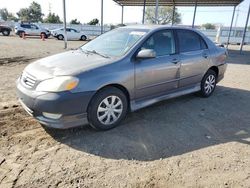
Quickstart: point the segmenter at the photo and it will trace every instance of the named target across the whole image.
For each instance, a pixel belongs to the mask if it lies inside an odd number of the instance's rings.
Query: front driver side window
[[[161,56],[173,54],[175,53],[175,43],[173,33],[171,30],[165,30],[163,31],[159,31],[155,33],[148,39],[144,43],[141,48],[142,49],[151,49],[155,51],[156,52],[156,56]]]

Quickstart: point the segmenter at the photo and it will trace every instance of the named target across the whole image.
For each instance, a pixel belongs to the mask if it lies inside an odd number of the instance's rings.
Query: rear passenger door
[[[30,27],[30,35],[40,35],[40,31],[38,27],[38,26],[31,24]]]
[[[179,87],[186,87],[195,85],[200,83],[203,76],[208,67],[209,60],[210,58],[210,54],[207,45],[201,36],[197,33],[191,30],[179,29],[177,30],[176,30],[178,41],[178,45],[181,64],[180,71],[180,76]]]
[[[74,40],[79,40],[80,38],[79,34],[75,29],[71,29],[71,33],[73,41]]]

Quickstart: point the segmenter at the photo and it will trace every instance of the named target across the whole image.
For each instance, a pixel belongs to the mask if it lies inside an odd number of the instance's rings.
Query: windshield
[[[142,29],[121,28],[119,28],[106,33],[87,43],[83,46],[80,48],[84,51],[90,52],[93,51],[106,56],[113,56],[118,57],[123,55],[141,38],[148,32],[148,30]]]

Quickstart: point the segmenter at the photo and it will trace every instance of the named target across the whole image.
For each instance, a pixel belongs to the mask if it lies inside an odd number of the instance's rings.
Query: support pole
[[[101,0],[101,34],[103,34],[103,0]]]
[[[143,25],[145,22],[145,10],[146,4],[146,0],[144,0],[143,6],[143,10],[142,23]]]
[[[195,5],[194,13],[193,17],[192,28],[194,28],[195,19],[196,15],[197,5],[197,0],[195,2]]]
[[[230,41],[230,37],[232,29],[233,22],[236,8],[236,6],[234,6],[232,17],[231,22],[229,33],[228,37],[227,44],[226,48],[228,49],[229,41]]]
[[[122,6],[122,10],[121,21],[122,26],[124,22],[124,20],[123,22],[124,16],[124,6]]]
[[[158,12],[159,4],[158,0],[156,0],[155,14],[155,23],[158,24]]]
[[[63,0],[63,18],[64,32],[64,49],[67,49],[67,38],[66,23],[66,9],[65,0]]]
[[[172,18],[172,25],[174,25],[175,13],[175,2],[173,0],[173,5]]]
[[[240,54],[242,54],[242,51],[245,39],[246,32],[248,24],[250,11],[250,4],[249,2],[249,7],[247,17],[245,26],[243,35],[241,44],[240,49]]]

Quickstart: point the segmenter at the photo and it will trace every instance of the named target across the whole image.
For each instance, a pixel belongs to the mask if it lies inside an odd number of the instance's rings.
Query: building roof
[[[242,2],[244,0],[197,0],[197,6],[236,6]],[[158,0],[159,6],[172,6],[174,3],[175,5],[176,6],[194,6],[196,2],[196,0]],[[112,0],[114,1],[120,5],[123,6],[143,6],[144,4],[144,0]],[[156,0],[146,0],[146,6],[155,6],[156,2]]]

